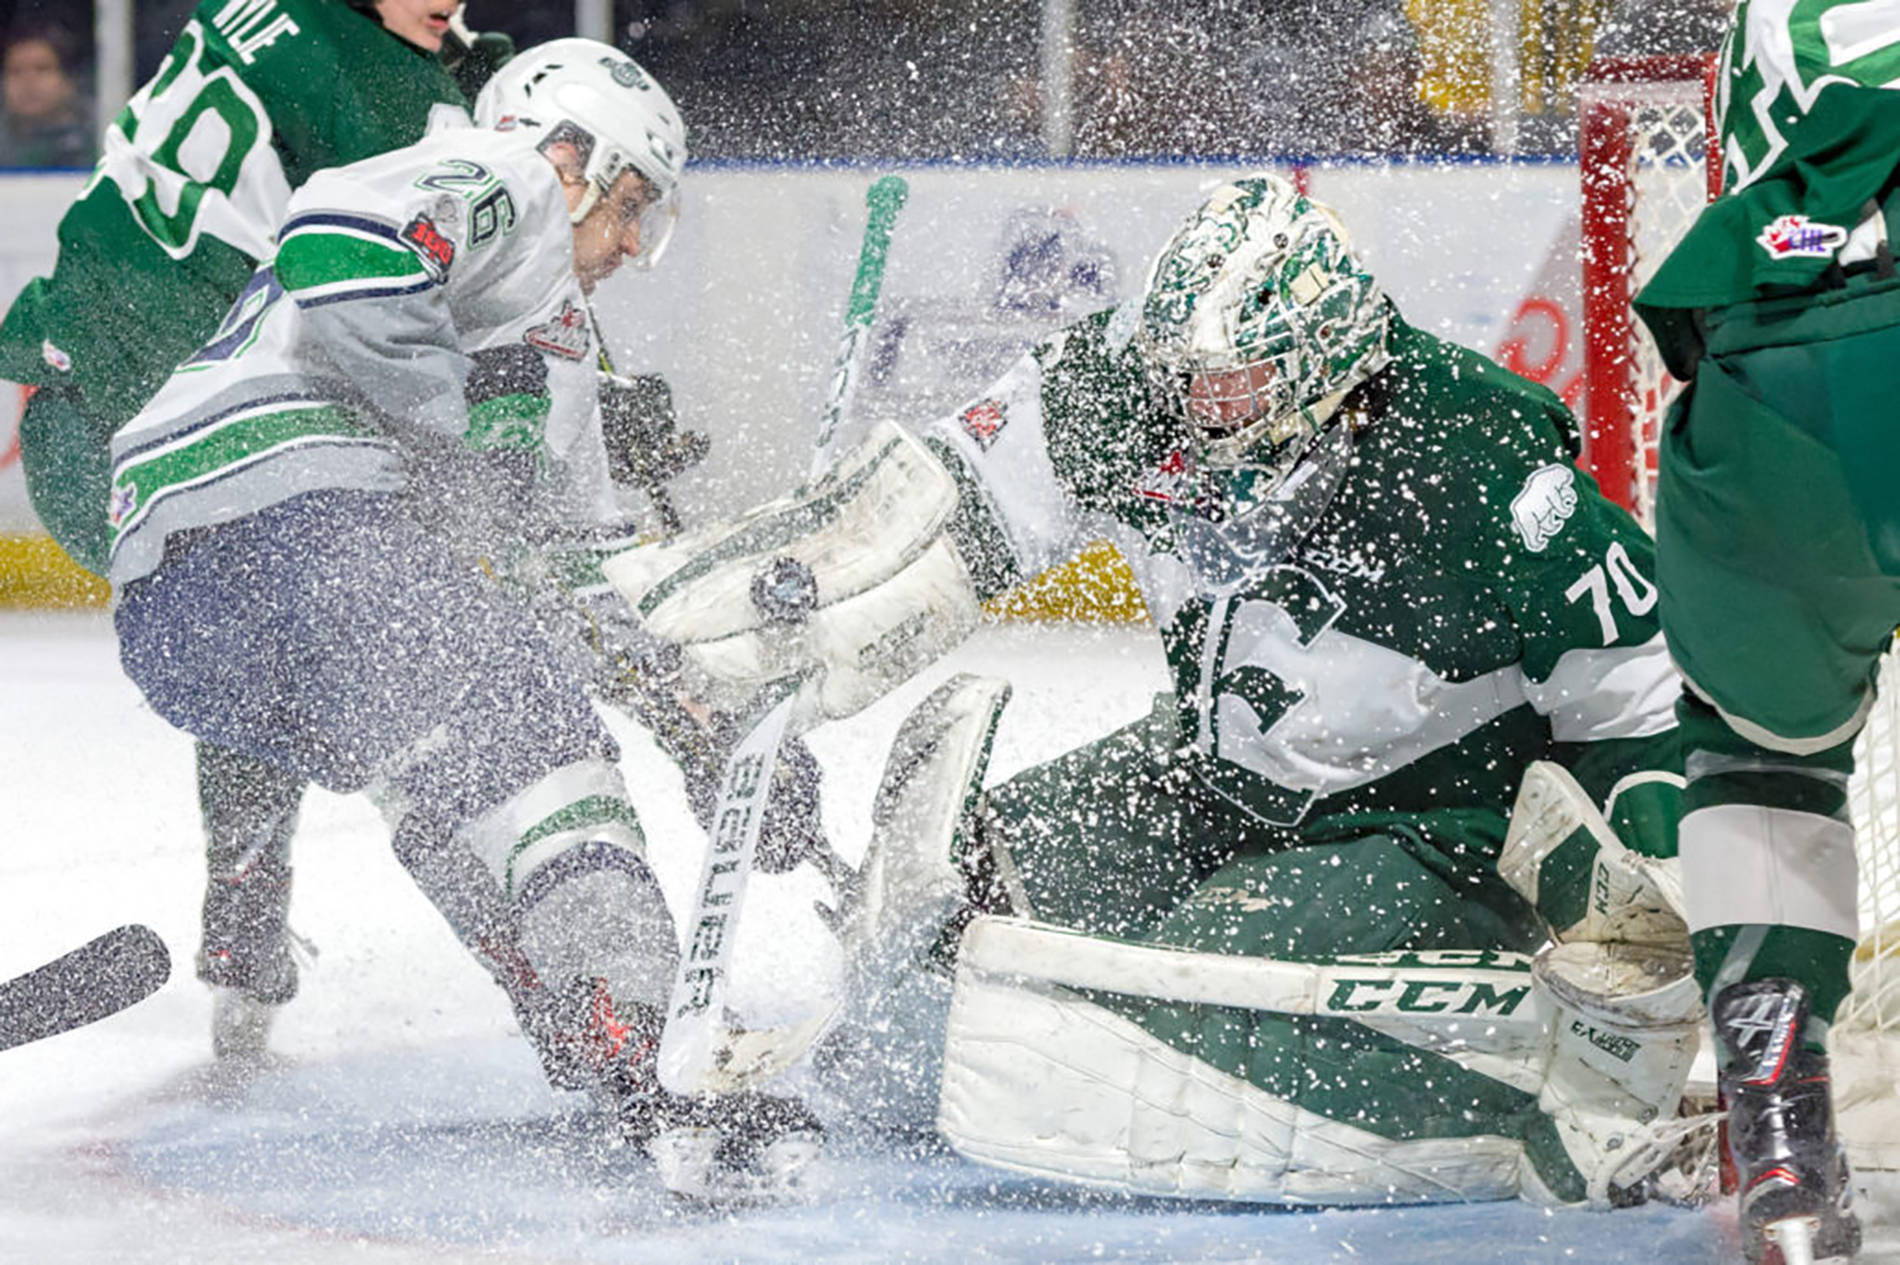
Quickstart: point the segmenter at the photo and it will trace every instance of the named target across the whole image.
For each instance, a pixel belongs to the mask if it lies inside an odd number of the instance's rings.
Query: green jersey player
[[[1651,1119],[1674,1117],[1693,1045],[1696,1001],[1660,861],[1673,853],[1677,682],[1662,648],[1648,538],[1575,469],[1575,423],[1554,395],[1405,323],[1353,255],[1332,213],[1264,174],[1219,189],[1161,252],[1143,300],[1085,320],[1043,342],[971,405],[916,437],[883,429],[803,499],[744,518],[732,532],[615,560],[608,569],[653,631],[683,644],[682,673],[712,694],[769,669],[810,668],[815,715],[849,706],[856,676],[900,675],[916,643],[954,637],[973,605],[1102,536],[1118,545],[1154,618],[1175,683],[1144,720],[969,799],[999,696],[964,681],[934,697],[894,749],[860,904],[847,930],[847,1015],[825,1064],[855,1073],[891,1067],[932,1082],[934,1056],[892,1052],[893,1034],[935,1024],[942,1065],[937,1124],[966,1154],[1029,1171],[1165,1194],[1289,1202],[1504,1197],[1610,1202],[1645,1190],[1667,1146],[1635,1145]],[[713,598],[743,592],[731,570],[788,552],[812,566],[816,604],[796,645]],[[878,507],[849,566],[837,541],[862,505]],[[952,985],[916,963],[949,960],[965,923]],[[1634,1009],[1614,997],[1613,977],[1645,995]],[[1566,942],[1531,962],[1553,930]]]
[[[1672,372],[1689,383],[1670,414],[1661,446],[1657,530],[1665,633],[1688,686],[1681,709],[1690,776],[1681,828],[1683,880],[1698,969],[1721,1043],[1748,1259],[1849,1260],[1860,1242],[1830,1105],[1825,1032],[1847,990],[1857,927],[1855,834],[1844,805],[1855,737],[1869,713],[1879,662],[1900,619],[1900,451],[1888,419],[1900,333],[1900,288],[1888,236],[1900,174],[1900,4],[1742,0],[1716,78],[1726,192],[1706,209],[1637,300]]]
[[[104,573],[109,438],[217,325],[261,259],[268,257],[288,198],[316,171],[410,144],[441,120],[467,122],[466,99],[440,58],[456,7],[438,0],[276,0],[248,5],[211,0],[189,20],[167,59],[109,127],[94,177],[60,222],[56,269],[26,286],[0,325],[0,376],[36,386],[21,423],[22,460],[30,495],[43,524],[75,561]],[[218,991],[213,1044],[222,1052],[260,1047],[271,1004],[286,1001],[298,985],[288,929],[289,846],[303,784],[247,756],[199,744],[197,775],[208,865],[199,974]],[[502,51],[485,35],[461,69],[487,65]]]
[[[316,171],[415,142],[441,114],[466,117],[467,100],[437,56],[453,6],[434,0],[381,0],[373,9],[388,25],[340,0],[278,0],[248,5],[207,0],[187,24],[167,59],[107,129],[94,177],[60,222],[58,259],[52,275],[30,282],[0,324],[0,377],[38,387],[21,422],[22,461],[35,509],[51,534],[82,567],[104,574],[107,440],[216,326],[257,265],[273,251],[271,235],[291,192]]]

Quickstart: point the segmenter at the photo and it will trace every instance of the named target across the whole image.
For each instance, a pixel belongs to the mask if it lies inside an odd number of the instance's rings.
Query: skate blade
[[[770,1144],[746,1168],[734,1168],[717,1160],[720,1137],[715,1129],[682,1126],[662,1132],[646,1143],[666,1190],[686,1200],[719,1207],[783,1203],[801,1198],[813,1189],[823,1142],[808,1135],[788,1135]]]
[[[1814,1241],[1820,1229],[1820,1219],[1814,1216],[1793,1216],[1765,1224],[1763,1234],[1770,1252],[1764,1253],[1762,1265],[1842,1265],[1846,1265],[1848,1258],[1839,1256],[1817,1258],[1814,1253]]]
[[[269,1038],[278,1007],[257,1001],[239,990],[213,986],[212,1042],[214,1058],[220,1062],[254,1062],[264,1060],[268,1055]]]

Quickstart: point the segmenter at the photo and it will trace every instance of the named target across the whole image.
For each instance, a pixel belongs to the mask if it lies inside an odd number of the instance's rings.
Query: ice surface
[[[1103,1196],[977,1168],[928,1145],[841,1138],[823,1190],[800,1207],[717,1214],[680,1206],[661,1194],[646,1160],[604,1139],[577,1100],[547,1091],[504,1003],[388,857],[381,820],[362,802],[313,792],[299,830],[293,924],[322,951],[272,1039],[280,1058],[247,1083],[217,1075],[208,1063],[209,998],[191,976],[202,868],[188,742],[148,712],[117,670],[109,625],[99,616],[0,615],[0,976],[27,969],[122,921],[147,921],[174,947],[176,978],[152,1000],[91,1028],[0,1054],[0,1262],[41,1265],[267,1262],[271,1265],[776,1261],[1211,1261],[1452,1263],[1578,1261],[1670,1265],[1737,1260],[1731,1212],[1640,1209],[1613,1214],[1549,1213],[1518,1204],[1294,1213]],[[986,630],[951,662],[861,717],[813,736],[828,773],[826,817],[842,852],[859,855],[883,748],[907,707],[953,667],[1011,675],[1017,692],[999,730],[993,778],[1138,716],[1165,680],[1158,655],[1135,630],[1013,627]],[[808,907],[825,889],[805,873],[755,878],[736,956],[735,1003],[755,1023],[791,1018],[825,993],[837,956]],[[660,877],[677,903],[696,872],[699,841],[676,777],[630,727],[622,731]],[[1875,1202],[1872,1260],[1900,1262],[1892,1199]]]

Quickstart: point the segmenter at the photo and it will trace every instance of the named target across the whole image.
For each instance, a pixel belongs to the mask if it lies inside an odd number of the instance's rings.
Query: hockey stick
[[[729,757],[714,815],[714,826],[668,1008],[658,1057],[661,1085],[678,1095],[700,1092],[711,1083],[724,1030],[724,1006],[736,923],[756,850],[766,799],[801,680],[793,677],[769,693],[763,711]],[[896,217],[909,195],[904,179],[886,175],[867,191],[867,221],[827,398],[815,438],[808,477],[815,479],[829,466],[839,427],[854,395],[874,315]],[[766,571],[753,586],[753,600],[775,619],[790,623],[807,615],[817,594],[809,573],[789,575],[779,568]]]
[[[116,1013],[151,995],[168,980],[172,963],[166,945],[154,931],[140,924],[129,924],[110,931],[34,970],[0,984],[0,1051],[89,1024]]]

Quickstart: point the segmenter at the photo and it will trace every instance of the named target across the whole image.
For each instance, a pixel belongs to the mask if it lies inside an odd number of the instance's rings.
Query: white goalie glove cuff
[[[1624,845],[1601,810],[1564,767],[1539,760],[1526,768],[1497,865],[1501,877],[1544,916],[1557,940],[1657,945],[1687,951],[1680,864],[1676,859],[1645,856]]]
[[[1688,1202],[1706,1194],[1713,1177],[1713,1116],[1678,1118],[1677,1113],[1699,1043],[1703,1007],[1687,954],[1663,946],[1579,941],[1552,945],[1539,955],[1532,970],[1539,1002],[1551,1015],[1551,1057],[1538,1100],[1585,1184],[1584,1202],[1599,1208],[1650,1196]],[[1524,1189],[1528,1198],[1550,1204],[1567,1202],[1546,1187],[1527,1163]]]
[[[690,696],[722,710],[745,711],[768,683],[798,674],[808,678],[792,723],[797,728],[855,713],[953,647],[974,628],[980,612],[968,571],[943,531],[958,502],[955,480],[923,444],[894,424],[881,424],[815,484],[723,524],[697,531],[668,544],[632,549],[607,561],[602,570],[650,633],[682,650],[682,685]]]

